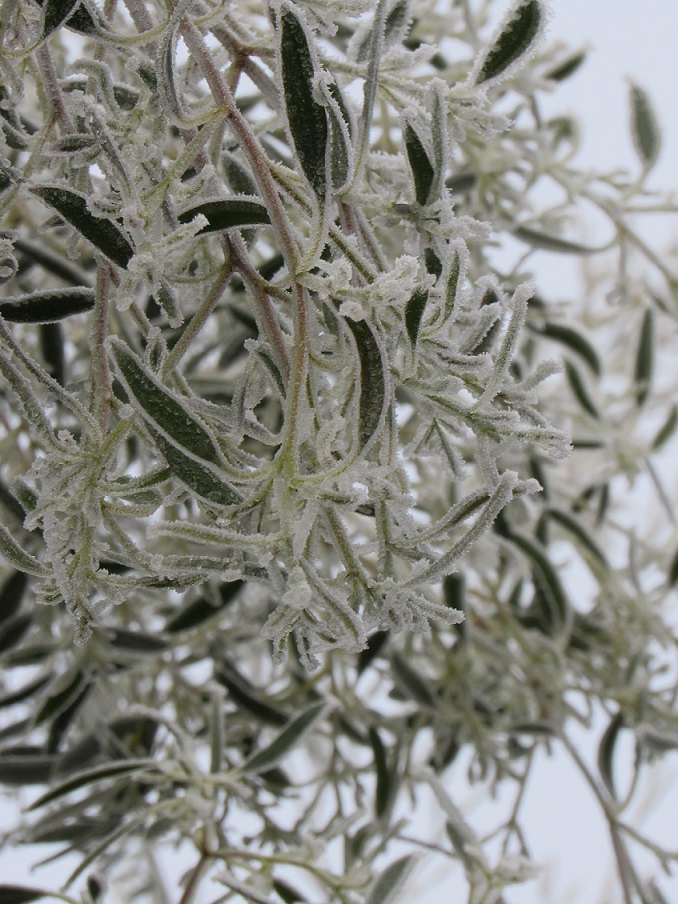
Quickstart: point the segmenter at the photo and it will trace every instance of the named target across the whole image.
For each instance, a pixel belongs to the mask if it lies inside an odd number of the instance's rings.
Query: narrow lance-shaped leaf
[[[326,154],[328,138],[328,126],[325,108],[316,101],[313,92],[315,68],[305,31],[298,18],[287,8],[281,16],[280,41],[281,76],[290,131],[302,170],[317,196],[323,201],[326,193]]]
[[[78,670],[67,684],[54,693],[47,697],[39,709],[35,719],[35,725],[37,726],[49,720],[66,708],[78,693],[85,680],[85,677],[82,671]]]
[[[647,93],[636,84],[631,83],[630,88],[631,122],[631,130],[634,146],[645,169],[649,170],[655,163],[661,150],[661,135],[655,112]]]
[[[414,700],[422,706],[431,709],[435,709],[436,703],[436,698],[426,682],[416,670],[398,653],[393,653],[390,658],[394,677],[399,687],[409,698]]]
[[[375,817],[380,820],[387,812],[391,798],[391,784],[387,758],[385,748],[378,731],[371,725],[369,731],[369,739],[373,754],[376,777],[375,802]]]
[[[112,261],[124,269],[134,254],[134,249],[119,227],[107,218],[94,216],[88,208],[86,197],[69,189],[54,186],[40,185],[31,187],[29,190],[54,209],[84,237]]]
[[[585,361],[596,376],[600,376],[602,372],[601,362],[596,350],[584,336],[574,328],[561,324],[548,322],[539,327],[532,326],[528,320],[528,328],[539,333],[547,338],[565,345]]]
[[[55,897],[51,892],[24,886],[0,884],[0,904],[26,904],[46,898]],[[59,894],[56,897],[63,899]]]
[[[476,84],[481,84],[498,77],[505,73],[530,50],[541,28],[543,17],[541,0],[519,0],[501,24],[498,36],[485,55],[475,79]]]
[[[202,228],[197,235],[243,226],[250,226],[271,223],[266,207],[258,201],[239,198],[234,198],[203,203],[181,213],[178,218],[180,223],[184,224],[189,222],[197,216],[202,214],[208,221],[207,225]]]
[[[278,726],[285,725],[288,721],[288,717],[285,712],[272,706],[264,700],[251,688],[237,671],[229,666],[229,669],[218,669],[215,673],[215,679],[227,689],[232,700],[238,707],[262,722]]]
[[[390,864],[380,875],[373,886],[365,904],[393,904],[398,894],[404,885],[417,860],[415,855],[407,855]]]
[[[650,390],[654,366],[654,311],[650,307],[644,312],[636,354],[635,367],[634,371],[636,404],[640,407],[646,402]]]
[[[565,372],[570,388],[584,410],[589,414],[596,419],[600,418],[599,412],[591,398],[587,387],[579,371],[571,361],[565,361]]]
[[[40,577],[46,577],[49,573],[47,568],[31,555],[23,549],[13,537],[8,529],[4,525],[0,524],[0,557],[18,570],[25,573]]]
[[[502,474],[498,484],[483,506],[481,513],[473,524],[453,546],[436,561],[423,567],[415,568],[410,577],[406,579],[403,586],[407,587],[422,583],[432,583],[455,571],[455,562],[462,555],[488,530],[499,513],[512,498],[517,475],[513,472],[508,471]],[[483,500],[484,493],[473,495],[469,502],[469,515]]]
[[[221,464],[222,457],[214,439],[180,399],[168,390],[160,381],[122,341],[114,338],[111,342],[111,352],[126,388],[153,425],[158,428],[179,446],[189,451],[192,455],[216,465]]]
[[[613,757],[615,748],[620,732],[624,725],[623,713],[619,710],[612,718],[601,739],[598,751],[598,766],[601,776],[606,787],[612,798],[616,800],[616,793],[613,770]]]
[[[607,250],[607,246],[593,247],[584,245],[564,239],[558,236],[543,232],[539,230],[525,226],[519,226],[514,230],[513,235],[525,243],[542,250],[579,256],[595,254]]]
[[[405,323],[407,332],[411,343],[415,347],[417,340],[421,322],[428,297],[428,292],[424,290],[417,290],[410,298],[407,303],[405,309]]]
[[[420,137],[410,123],[406,122],[404,129],[404,140],[409,164],[412,172],[415,188],[415,195],[418,205],[423,206],[428,203],[435,176],[435,171],[427,151]]]
[[[173,474],[197,495],[211,503],[226,506],[236,504],[241,501],[241,497],[222,478],[209,463],[203,464],[166,439],[163,434],[147,425],[157,449],[165,460]]]
[[[315,723],[325,708],[325,702],[320,702],[311,705],[288,723],[288,724],[267,746],[250,757],[244,762],[241,768],[244,772],[256,773],[264,771],[274,766],[291,750],[298,744],[301,738]]]
[[[547,71],[543,76],[547,79],[558,82],[562,81],[568,78],[578,70],[586,58],[586,51],[579,51]]]
[[[363,320],[357,321],[347,318],[346,322],[356,341],[360,366],[360,390],[358,424],[358,431],[361,451],[366,446],[376,432],[383,413],[386,397],[384,369],[379,345],[370,326]]]
[[[542,613],[548,620],[547,626],[555,635],[567,627],[570,616],[570,606],[558,574],[549,559],[544,548],[537,541],[526,535],[516,532],[511,532],[510,540],[531,560],[537,588],[542,594],[549,611]]]
[[[3,583],[0,587],[0,624],[14,616],[18,611],[21,605],[28,583],[27,574],[17,569]]]
[[[527,312],[528,301],[534,294],[534,287],[529,283],[524,283],[519,286],[514,293],[512,301],[513,311],[500,348],[496,356],[493,371],[488,380],[484,390],[477,402],[475,407],[479,407],[495,397],[500,390],[509,370],[510,365],[515,352]]]
[[[602,550],[576,518],[568,513],[557,509],[549,509],[548,514],[551,519],[556,522],[569,533],[584,550],[601,566],[606,569],[608,566],[606,557]]]
[[[0,315],[9,322],[43,324],[53,323],[64,318],[89,311],[94,307],[95,299],[95,293],[93,289],[86,287],[79,287],[36,292],[23,296],[4,298],[0,304]]]
[[[62,797],[71,792],[87,785],[139,771],[146,771],[157,768],[157,763],[151,759],[138,759],[126,760],[120,763],[102,765],[82,772],[74,776],[54,787],[34,801],[28,809],[35,810]]]
[[[330,154],[330,170],[332,187],[335,192],[340,191],[346,183],[349,177],[352,158],[352,153],[350,127],[350,118],[337,84],[333,81],[324,93],[327,100],[326,110],[329,126]]]
[[[658,431],[652,443],[652,450],[655,451],[662,447],[668,441],[675,431],[678,424],[678,405],[674,404],[671,408],[662,427]]]

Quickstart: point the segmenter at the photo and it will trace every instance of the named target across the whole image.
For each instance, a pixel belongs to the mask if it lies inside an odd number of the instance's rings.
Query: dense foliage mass
[[[566,749],[605,813],[625,901],[660,902],[659,886],[634,866],[634,846],[645,846],[665,868],[673,856],[624,821],[642,766],[678,745],[675,706],[675,639],[662,606],[676,579],[674,514],[652,460],[671,441],[678,414],[655,375],[654,358],[675,334],[678,285],[669,266],[637,234],[632,216],[673,206],[647,197],[645,182],[662,144],[650,100],[635,83],[630,87],[631,129],[642,170],[635,178],[576,171],[577,126],[568,116],[544,120],[540,100],[581,65],[584,54],[542,45],[547,13],[543,0],[488,3],[387,0],[233,0],[5,0],[0,18],[0,399],[0,551],[6,564],[0,598],[0,785],[17,789],[28,810],[9,841],[59,844],[59,854],[80,854],[61,900],[193,900],[202,894],[255,902],[395,900],[421,847],[465,876],[469,904],[502,902],[505,887],[535,875],[518,813],[539,750]],[[451,778],[514,790],[515,806],[491,837],[480,839],[451,796]],[[535,251],[591,259],[586,303],[567,302],[536,285],[528,266]],[[619,504],[630,479],[650,478],[661,524],[627,528]],[[578,202],[598,208],[612,237],[602,247],[579,241]],[[623,736],[635,741],[634,781],[629,791],[615,786],[614,753]],[[156,861],[176,845],[188,867],[179,887],[164,892]],[[572,725],[604,726],[595,770],[571,741]],[[0,902],[38,900],[44,892],[4,885]],[[423,825],[414,816],[425,788],[432,792],[437,815]],[[586,574],[586,594],[572,592],[561,566]]]

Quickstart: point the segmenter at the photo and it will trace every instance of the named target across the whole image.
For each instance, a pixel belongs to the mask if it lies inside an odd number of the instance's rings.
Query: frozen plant
[[[529,191],[545,174],[565,186],[571,197],[595,197],[595,181],[570,170],[571,127],[541,121],[537,96],[574,71],[582,56],[540,51],[548,11],[542,0],[513,1],[488,36],[489,5],[466,2],[141,0],[4,0],[1,13],[0,348],[2,443],[0,551],[8,565],[0,602],[0,656],[9,676],[1,706],[29,714],[0,728],[0,783],[49,786],[30,806],[43,814],[20,828],[23,842],[61,841],[84,854],[67,885],[88,874],[85,894],[96,900],[115,879],[121,850],[139,857],[142,880],[160,896],[152,849],[163,840],[195,845],[200,859],[179,894],[188,903],[205,875],[247,901],[305,900],[288,875],[319,884],[332,901],[388,901],[412,866],[408,854],[381,871],[381,854],[408,830],[396,805],[399,789],[432,786],[448,819],[446,856],[463,864],[473,902],[500,900],[503,887],[531,876],[524,841],[512,822],[495,868],[436,778],[470,744],[478,757],[470,775],[525,784],[529,759],[544,738],[564,737],[570,681],[608,705],[611,676],[594,688],[579,655],[592,630],[570,604],[547,550],[550,521],[564,529],[589,558],[599,550],[578,518],[586,504],[548,490],[545,466],[568,456],[571,415],[550,391],[547,416],[537,394],[561,366],[543,354],[544,339],[558,341],[591,364],[597,353],[573,328],[556,324],[522,261],[502,273],[492,261],[495,238],[505,232],[531,247],[584,255],[595,250],[562,238],[569,205],[538,214]],[[634,137],[647,172],[658,154],[658,131],[647,96],[633,85]],[[636,367],[635,407],[648,400],[651,314],[646,315],[644,358]],[[575,362],[566,361],[566,375],[586,416],[597,412]],[[601,595],[628,590],[599,553]],[[614,201],[600,197],[624,244],[634,235]],[[344,868],[323,861],[323,847],[340,841]],[[413,743],[428,728],[434,746],[422,763]],[[279,763],[291,751],[305,765],[293,780]],[[661,628],[657,619],[635,638],[644,651]],[[621,840],[614,838],[625,890],[631,882]],[[400,703],[395,716],[378,711],[388,692]],[[258,823],[255,832],[237,828],[242,809]],[[12,669],[32,667],[28,682],[15,687]],[[593,633],[605,657],[619,641]],[[298,817],[290,829],[285,806],[293,799]],[[614,715],[615,733],[633,719]]]

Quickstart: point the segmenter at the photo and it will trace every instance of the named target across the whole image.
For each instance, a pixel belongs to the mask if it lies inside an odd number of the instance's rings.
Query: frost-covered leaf
[[[328,138],[328,126],[325,108],[315,100],[313,87],[316,76],[316,68],[305,29],[295,14],[289,9],[285,9],[281,16],[280,33],[280,53],[281,75],[288,125],[302,170],[319,199],[324,200],[327,186],[326,157]]]
[[[9,322],[42,324],[55,322],[70,316],[91,310],[94,306],[95,294],[93,289],[85,287],[33,292],[28,295],[4,298],[0,303],[0,315]]]
[[[483,57],[475,77],[475,84],[482,84],[510,73],[518,62],[532,49],[543,26],[544,12],[541,0],[517,0],[502,21],[492,44]]]
[[[386,398],[385,376],[381,351],[373,330],[364,320],[357,321],[346,317],[346,322],[356,341],[360,366],[358,433],[361,451],[365,448],[376,432],[383,415]]]
[[[44,12],[44,22],[41,36],[41,40],[44,40],[65,22],[74,10],[79,4],[81,0],[45,0],[43,8]]]
[[[414,347],[417,342],[421,322],[428,298],[428,292],[424,290],[417,290],[410,298],[407,303],[405,309],[405,323],[407,332],[411,343]]]
[[[112,261],[124,269],[134,254],[134,249],[119,227],[106,217],[97,217],[90,212],[86,196],[72,190],[57,186],[39,185],[31,187],[30,191],[54,209],[84,237]]]
[[[47,568],[31,555],[23,549],[11,534],[7,527],[0,523],[0,557],[19,571],[40,577],[46,577],[49,572]]]
[[[186,224],[199,215],[204,216],[208,222],[198,233],[198,235],[238,227],[271,223],[266,207],[258,201],[240,198],[222,200],[202,203],[181,213],[178,218],[180,223]]]
[[[404,127],[404,138],[407,156],[414,182],[416,202],[422,206],[430,202],[430,196],[435,177],[435,170],[425,146],[417,132],[408,120]]]
[[[645,169],[649,170],[654,166],[661,150],[661,134],[654,109],[649,97],[645,91],[636,84],[630,83],[631,130],[634,146]]]

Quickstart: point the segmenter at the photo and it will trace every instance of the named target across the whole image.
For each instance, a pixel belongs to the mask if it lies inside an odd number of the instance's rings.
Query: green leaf
[[[329,99],[326,109],[329,126],[330,150],[330,168],[332,187],[336,193],[346,184],[350,174],[351,155],[350,132],[350,118],[337,84],[333,81],[328,88]]]
[[[116,338],[111,341],[111,352],[127,391],[132,398],[136,401],[155,429],[159,429],[179,446],[197,457],[213,464],[220,465],[221,455],[214,438],[208,433],[207,428],[194,417],[182,399],[166,388],[163,384],[122,341]]]
[[[168,641],[162,638],[139,632],[124,629],[110,628],[103,632],[110,647],[130,652],[151,655],[155,655],[167,649],[169,645]]]
[[[29,629],[32,623],[32,614],[19,615],[12,619],[5,622],[0,631],[0,653],[5,653],[6,651],[11,650],[17,646]]]
[[[347,318],[345,322],[352,332],[356,342],[360,366],[360,388],[358,426],[358,432],[361,451],[365,448],[377,430],[383,414],[386,398],[385,376],[380,348],[372,329],[365,320],[355,321]]]
[[[357,671],[358,675],[362,674],[375,658],[378,657],[385,645],[390,635],[389,631],[376,631],[368,637],[367,646],[358,654]]]
[[[0,904],[26,904],[48,897],[54,897],[50,892],[44,891],[38,889],[21,886],[0,884]]]
[[[398,653],[394,652],[390,657],[391,661],[393,676],[400,690],[410,698],[428,709],[436,709],[436,698],[429,686],[419,673]]]
[[[444,322],[447,322],[453,311],[461,280],[463,278],[462,271],[462,263],[459,251],[455,251],[452,256],[449,271],[447,277],[444,308]]]
[[[664,445],[670,439],[678,425],[678,406],[673,403],[664,423],[657,433],[652,444],[652,450],[656,451]]]
[[[279,726],[285,725],[288,721],[288,717],[285,712],[272,706],[258,695],[243,676],[239,674],[235,668],[229,664],[228,668],[218,668],[215,672],[214,678],[227,689],[233,702],[241,709],[264,723]]]
[[[219,591],[221,599],[220,605],[214,605],[203,597],[194,600],[167,622],[164,630],[171,634],[177,633],[189,630],[202,624],[219,613],[234,600],[244,585],[242,580],[224,582]]]
[[[297,17],[287,8],[281,16],[280,41],[281,78],[289,127],[302,170],[319,199],[324,200],[326,189],[326,152],[328,140],[328,126],[325,108],[315,100],[313,89],[315,68],[305,31]]]
[[[25,296],[4,298],[0,303],[0,315],[9,322],[43,324],[52,323],[73,315],[89,311],[94,307],[95,299],[95,293],[93,289],[85,287],[43,291],[38,291]]]
[[[426,304],[428,299],[428,292],[424,290],[417,290],[410,298],[407,303],[405,309],[405,323],[407,332],[411,343],[415,347],[417,340],[421,322]]]
[[[246,772],[257,773],[264,771],[274,766],[289,752],[298,744],[301,738],[313,725],[317,721],[324,710],[326,705],[324,701],[311,705],[290,721],[287,725],[273,740],[270,744],[250,757],[242,764],[241,769]]]
[[[514,236],[524,242],[536,248],[543,250],[580,256],[596,254],[606,250],[606,246],[596,247],[587,246],[564,239],[558,236],[547,233],[525,226],[519,226],[513,232]]]
[[[670,564],[667,576],[667,583],[669,588],[675,587],[678,582],[678,550],[676,550]]]
[[[365,904],[392,904],[396,899],[397,895],[404,885],[417,860],[416,855],[407,855],[391,863],[380,875],[373,886]]]
[[[0,589],[0,623],[1,623],[15,616],[21,605],[28,583],[28,579],[25,573],[21,571],[14,571],[3,583]]]
[[[373,754],[376,777],[375,802],[375,815],[378,820],[385,816],[392,801],[392,796],[391,778],[385,749],[379,733],[374,727],[369,726],[369,739]]]
[[[548,517],[556,522],[569,533],[570,533],[584,550],[605,569],[609,569],[606,557],[602,550],[576,518],[566,512],[552,508],[548,510]]]
[[[54,209],[84,237],[112,261],[124,269],[134,254],[134,249],[121,230],[109,218],[93,216],[88,208],[86,196],[68,189],[54,186],[40,185],[32,186],[29,190]]]
[[[300,902],[302,904],[308,900],[286,882],[278,879],[273,879],[273,888],[278,895],[285,904],[296,904],[296,902]]]
[[[644,311],[636,354],[634,374],[636,403],[638,407],[642,407],[646,401],[650,391],[654,365],[654,310],[649,308]]]
[[[406,122],[404,130],[404,137],[407,156],[415,186],[415,195],[418,205],[423,206],[429,202],[429,198],[435,177],[435,171],[427,151],[420,137],[410,123]]]
[[[485,55],[475,80],[475,84],[481,84],[499,77],[530,50],[541,28],[543,13],[540,0],[525,0],[517,3],[502,23],[500,33]]]
[[[613,759],[615,747],[619,736],[620,731],[624,726],[624,719],[622,711],[618,711],[612,718],[601,739],[598,750],[598,767],[603,781],[612,798],[616,800],[616,791],[614,782],[613,767]]]
[[[258,201],[236,198],[202,203],[179,214],[179,223],[188,223],[198,215],[204,215],[209,223],[199,231],[198,235],[243,226],[249,226],[261,224],[270,224],[270,219],[266,207]]]
[[[2,524],[0,524],[0,557],[6,561],[16,569],[31,575],[42,577],[46,577],[49,573],[48,569],[39,562],[31,555],[23,549],[13,537],[9,530]]]
[[[550,634],[557,634],[561,632],[567,627],[570,615],[570,605],[566,595],[557,571],[551,563],[544,548],[536,541],[526,535],[516,532],[511,532],[509,540],[523,552],[532,563],[534,576],[535,587],[540,591],[545,610],[539,613],[545,621],[545,626]]]
[[[75,7],[79,5],[80,0],[47,0],[44,4],[44,20],[43,29],[41,35],[41,40],[45,39],[55,31],[69,18]]]
[[[127,775],[133,772],[146,771],[157,768],[157,763],[151,759],[150,758],[127,760],[121,763],[107,764],[82,772],[57,785],[33,802],[27,810],[31,811],[37,809],[60,798],[81,787],[111,778]]]
[[[549,80],[559,82],[568,78],[578,70],[586,58],[586,51],[579,51],[561,62],[544,73],[544,77]]]
[[[227,506],[237,504],[243,500],[229,484],[209,466],[200,462],[166,439],[164,435],[149,426],[149,431],[158,450],[165,460],[173,474],[195,494],[212,504]]]
[[[595,349],[587,339],[574,328],[560,324],[547,322],[538,328],[528,322],[528,328],[546,337],[564,345],[584,360],[596,376],[600,376],[602,372],[600,359]]]
[[[0,751],[0,785],[5,785],[9,787],[21,787],[28,785],[48,783],[52,774],[55,758],[54,754],[46,754],[42,748],[30,748],[22,747]]]
[[[578,369],[569,361],[565,361],[565,373],[572,392],[584,410],[597,420],[600,419],[600,415],[594,403],[591,398],[587,387]]]
[[[645,91],[635,84],[630,83],[631,131],[635,149],[646,171],[650,169],[655,163],[661,150],[661,134],[652,103]]]
[[[77,670],[68,683],[58,691],[50,696],[44,701],[35,717],[35,725],[37,726],[46,721],[50,720],[67,707],[70,702],[77,696],[82,687],[86,682],[85,676],[81,670]]]
[[[33,681],[29,682],[18,689],[1,697],[0,698],[0,708],[12,706],[29,698],[38,692],[50,682],[51,678],[43,676]]]

